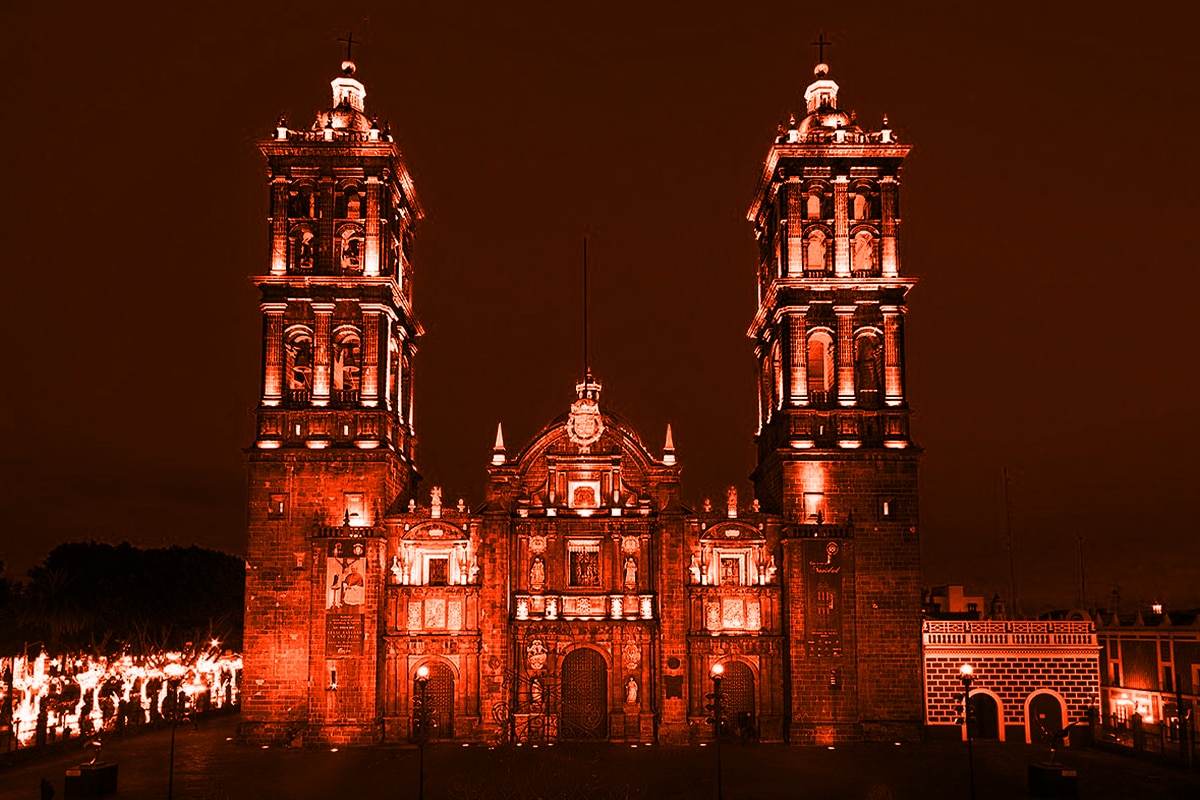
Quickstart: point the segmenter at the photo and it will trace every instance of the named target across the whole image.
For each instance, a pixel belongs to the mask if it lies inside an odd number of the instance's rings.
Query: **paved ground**
[[[435,744],[426,748],[426,797],[430,800],[584,800],[716,798],[715,751],[711,748],[686,748],[566,745],[512,748]],[[413,748],[383,747],[339,751],[242,748],[233,744],[236,714],[207,720],[199,729],[178,729],[174,797],[180,800],[259,800],[266,798],[338,800],[361,797],[405,799],[417,797],[418,752]],[[725,800],[768,798],[852,798],[856,800],[907,800],[968,797],[966,746],[955,741],[916,745],[858,745],[831,750],[767,745],[723,748]],[[1059,757],[1079,770],[1079,796],[1096,800],[1150,798],[1200,800],[1200,775],[1084,748],[1068,748]],[[107,742],[103,758],[119,764],[120,798],[166,798],[170,731],[158,730]],[[1027,797],[1025,766],[1044,757],[1042,748],[987,742],[975,746],[976,797],[980,800]],[[81,760],[78,751],[0,768],[0,800],[37,797],[42,776],[52,778],[58,800],[64,799],[64,771]]]

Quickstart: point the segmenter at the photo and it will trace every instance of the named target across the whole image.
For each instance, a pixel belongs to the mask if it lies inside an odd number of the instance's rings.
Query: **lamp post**
[[[964,689],[963,699],[964,707],[964,714],[963,718],[965,727],[968,753],[969,781],[969,800],[975,800],[975,789],[973,767],[972,735],[970,725],[970,693],[973,680],[973,668],[969,663],[965,663],[959,668],[960,676]]]
[[[713,733],[716,752],[717,774],[717,800],[723,800],[722,762],[721,755],[721,740],[723,716],[721,687],[724,669],[722,664],[718,663],[712,667],[710,674],[713,690],[707,697],[712,702],[707,708],[712,712],[709,720],[713,726]]]
[[[424,754],[425,744],[428,737],[429,718],[428,695],[428,684],[430,672],[428,666],[422,665],[417,671],[415,680],[417,692],[413,718],[419,754],[418,787],[418,800],[424,800]]]
[[[178,698],[176,697],[169,715],[169,721],[171,730],[170,745],[168,787],[167,800],[173,800],[173,780],[176,730],[180,724],[187,724],[192,722],[191,717],[183,712],[178,706]]]

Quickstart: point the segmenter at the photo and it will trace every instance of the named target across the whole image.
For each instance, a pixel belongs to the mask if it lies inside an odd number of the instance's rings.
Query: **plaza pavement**
[[[717,797],[714,748],[559,744],[554,746],[502,748],[434,743],[427,748],[425,797],[430,800],[611,800],[634,798],[665,800]],[[349,798],[416,799],[418,751],[411,747],[375,747],[335,751],[235,746],[236,713],[204,720],[198,728],[181,727],[176,737],[175,800],[345,800]],[[967,751],[962,742],[935,742],[912,745],[869,744],[827,748],[723,745],[724,800],[851,798],[855,800],[915,800],[929,798],[968,798]],[[1079,770],[1079,797],[1095,800],[1200,800],[1200,774],[1085,748],[1064,748],[1058,758]],[[106,741],[102,759],[119,764],[119,800],[167,798],[169,729],[159,729]],[[974,748],[977,800],[1027,798],[1025,765],[1045,757],[1045,748],[983,741]],[[80,750],[0,766],[0,800],[37,797],[41,777],[51,778],[58,800],[64,800],[64,771],[81,760]]]

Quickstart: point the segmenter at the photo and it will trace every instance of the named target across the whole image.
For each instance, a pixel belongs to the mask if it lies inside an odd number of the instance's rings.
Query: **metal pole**
[[[1012,515],[1009,488],[1010,484],[1008,468],[1004,466],[1003,473],[1007,539],[1009,552],[1010,568],[1010,588],[1012,596],[1011,617],[1015,619],[1020,618],[1015,567],[1015,550],[1012,527]]]
[[[168,800],[173,800],[173,769],[175,746],[175,735],[177,724],[173,719],[171,726],[170,748],[169,771],[168,794],[167,796]]]
[[[965,691],[964,696],[964,721],[966,728],[968,751],[969,779],[969,796],[970,800],[975,800],[975,788],[973,766],[973,756],[972,737],[970,725],[970,680],[964,680]]]
[[[716,750],[717,772],[717,800],[723,800],[723,789],[721,743],[721,732],[723,709],[721,686],[722,679],[719,675],[712,678],[714,689],[714,700],[713,704],[714,714],[714,734]]]

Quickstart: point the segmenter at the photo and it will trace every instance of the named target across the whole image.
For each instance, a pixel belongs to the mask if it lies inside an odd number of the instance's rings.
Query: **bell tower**
[[[377,735],[376,688],[384,552],[383,514],[393,502],[408,502],[419,478],[415,464],[412,362],[421,328],[413,312],[411,249],[414,224],[423,216],[412,181],[390,130],[365,114],[365,86],[355,77],[355,64],[347,59],[331,83],[332,102],[307,129],[292,129],[282,117],[269,138],[258,145],[268,165],[270,248],[265,273],[253,278],[261,293],[264,355],[255,440],[249,450],[249,493],[244,706],[241,736],[247,741],[272,742],[302,735],[330,742],[368,740]]]
[[[903,162],[912,147],[898,141],[885,116],[880,130],[865,130],[839,104],[839,87],[821,62],[804,94],[805,114],[790,119],[772,143],[748,217],[758,242],[758,307],[749,331],[758,363],[758,459],[752,478],[762,510],[784,516],[783,558],[789,677],[791,684],[790,739],[821,742],[844,738],[899,736],[921,724],[921,689],[919,680],[920,600],[917,469],[919,451],[909,436],[909,410],[905,388],[903,323],[907,294],[916,282],[902,273],[899,246],[899,192]]]

